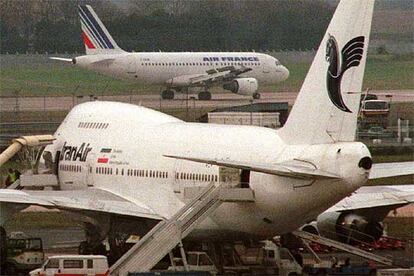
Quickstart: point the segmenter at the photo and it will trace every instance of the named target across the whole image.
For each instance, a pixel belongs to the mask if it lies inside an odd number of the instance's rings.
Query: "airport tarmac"
[[[71,227],[69,228],[60,228],[38,229],[28,229],[23,231],[30,236],[42,238],[42,239],[46,257],[61,254],[77,254],[78,246],[81,241],[85,240],[84,231],[79,227]],[[414,259],[410,256],[413,256],[405,249],[399,249],[397,250],[378,250],[370,252],[378,255],[392,257],[395,263],[402,266],[407,267],[414,265]],[[357,265],[363,264],[367,262],[366,259],[344,252],[336,251],[325,253],[318,253],[318,256],[323,260],[331,260],[333,256],[338,260],[343,261],[349,257],[352,264]],[[312,264],[316,262],[310,253],[303,252],[304,264]],[[382,267],[382,265],[378,265],[378,267]]]
[[[164,109],[179,108],[183,109],[190,108],[216,108],[233,105],[249,104],[253,102],[257,103],[272,102],[288,102],[290,105],[294,103],[298,93],[296,92],[263,92],[260,100],[253,100],[249,97],[246,97],[230,93],[217,93],[213,94],[213,99],[209,101],[199,101],[196,94],[188,94],[189,100],[186,100],[187,95],[177,93],[175,100],[161,100],[159,94],[141,95],[126,95],[104,96],[95,95],[79,97],[80,96],[67,96],[57,97],[53,96],[25,97],[1,97],[0,106],[0,111],[40,111],[63,110],[70,110],[74,105],[95,99],[105,101],[113,101],[126,102],[144,106],[156,109]],[[393,102],[414,102],[414,90],[372,90],[368,93],[376,94],[379,99],[387,99]]]

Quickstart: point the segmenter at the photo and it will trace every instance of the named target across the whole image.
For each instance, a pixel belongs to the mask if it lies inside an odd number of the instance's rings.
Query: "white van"
[[[59,255],[50,257],[49,257],[41,267],[30,272],[30,276],[48,276],[71,275],[94,276],[109,276],[109,271],[107,259],[105,256],[97,255]]]

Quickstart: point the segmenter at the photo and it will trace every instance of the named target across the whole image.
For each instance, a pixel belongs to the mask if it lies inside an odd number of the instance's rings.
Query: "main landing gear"
[[[261,95],[259,93],[255,93],[252,95],[253,99],[260,99]]]
[[[198,94],[198,99],[201,100],[211,100],[212,96],[210,92],[208,91],[203,91],[199,93]]]
[[[164,100],[170,100],[174,99],[175,91],[171,89],[166,89],[161,92],[161,98]],[[211,100],[212,96],[210,92],[208,91],[202,91],[198,93],[198,99],[201,100]]]
[[[161,98],[163,99],[170,100],[174,99],[174,94],[175,94],[173,90],[169,89],[167,89],[161,92]]]

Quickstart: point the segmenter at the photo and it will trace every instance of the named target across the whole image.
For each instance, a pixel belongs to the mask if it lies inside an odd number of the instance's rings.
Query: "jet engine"
[[[235,79],[232,81],[223,85],[223,89],[231,91],[233,93],[243,95],[253,95],[257,93],[258,87],[258,81],[254,78],[237,78],[239,79]]]
[[[322,236],[343,242],[353,244],[363,242],[372,242],[378,240],[383,234],[384,227],[381,221],[373,220],[357,214],[351,213],[327,212],[329,213],[324,213],[318,216],[316,223],[305,225],[302,230],[313,233],[318,233]]]

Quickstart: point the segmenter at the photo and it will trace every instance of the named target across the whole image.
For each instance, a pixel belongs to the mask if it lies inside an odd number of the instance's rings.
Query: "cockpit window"
[[[276,58],[275,61],[276,66],[280,66],[281,65],[280,60],[279,62]]]

